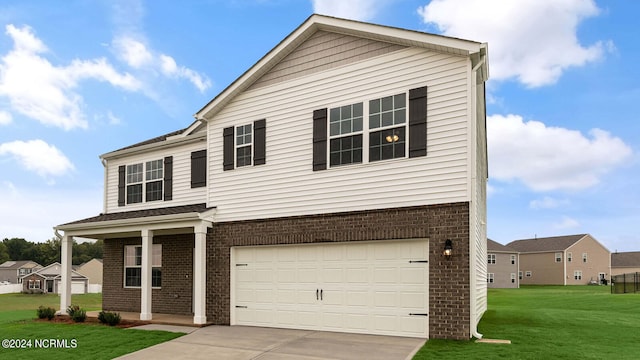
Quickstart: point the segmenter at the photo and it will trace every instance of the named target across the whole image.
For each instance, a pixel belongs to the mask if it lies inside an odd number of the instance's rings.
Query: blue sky
[[[103,169],[98,155],[190,125],[193,114],[315,12],[334,16],[488,42],[491,78],[487,85],[489,158],[488,236],[501,243],[523,238],[590,233],[612,251],[640,251],[640,192],[637,185],[640,177],[640,120],[635,106],[640,102],[640,43],[637,39],[640,3],[627,1],[535,0],[314,0],[106,1],[68,1],[4,0],[0,7],[0,238],[19,237],[38,242],[52,238],[55,225],[99,214],[102,210]]]

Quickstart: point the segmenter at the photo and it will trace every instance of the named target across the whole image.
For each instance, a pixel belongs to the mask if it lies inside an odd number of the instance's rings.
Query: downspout
[[[107,163],[106,159],[102,158],[101,157],[101,162],[104,168],[104,180],[103,193],[103,213],[107,213],[107,192],[108,170]]]
[[[478,339],[482,339],[483,335],[477,331],[478,316],[477,311],[477,301],[475,299],[475,288],[477,280],[477,276],[476,265],[478,261],[474,242],[473,246],[470,243],[470,261],[472,257],[475,260],[469,263],[474,265],[470,272],[473,277],[470,279],[470,294],[474,300],[471,302],[476,308],[476,309],[470,309],[472,325],[472,336]],[[476,74],[478,70],[486,61],[486,55],[482,55],[479,62],[472,68],[472,81],[474,85],[474,100],[475,104],[473,118],[475,121],[473,126],[477,125],[477,96],[476,92],[477,82],[477,75]],[[475,166],[472,166],[473,175],[471,179],[471,186],[472,190],[471,197],[472,204],[476,207],[474,196],[476,191],[478,191],[477,187],[475,183],[477,179],[477,174],[475,174]],[[472,210],[473,213],[477,216],[476,211]],[[474,283],[471,283],[472,278]]]

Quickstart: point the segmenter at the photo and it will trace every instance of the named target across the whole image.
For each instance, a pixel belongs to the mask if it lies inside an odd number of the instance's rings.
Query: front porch
[[[189,315],[164,314],[162,313],[152,313],[152,320],[144,320],[143,322],[147,324],[151,324],[174,325],[179,326],[202,327],[210,325],[212,323],[194,324],[193,316]],[[136,321],[140,321],[140,313],[134,312],[118,312],[120,315],[122,320]],[[97,318],[100,311],[87,311],[87,317],[92,318]]]

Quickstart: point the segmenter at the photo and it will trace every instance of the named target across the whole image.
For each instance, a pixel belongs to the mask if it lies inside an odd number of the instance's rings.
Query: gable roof
[[[29,267],[31,268],[38,267],[41,267],[41,265],[33,261],[29,260],[22,260],[16,261],[8,260],[1,264],[0,265],[0,269],[19,269],[25,266],[26,265],[32,265],[30,264],[34,265]]]
[[[513,241],[506,245],[522,253],[542,252],[563,251],[571,246],[586,236],[588,234],[578,234],[576,235],[571,235],[551,237],[541,238],[525,239]]]
[[[196,119],[209,120],[237,95],[241,93],[258,80],[283,59],[318,31],[325,31],[339,33],[389,43],[407,46],[426,48],[434,51],[462,56],[472,56],[473,66],[478,64],[482,66],[477,72],[482,79],[488,79],[488,61],[482,61],[487,53],[487,44],[483,43],[440,35],[344,19],[322,15],[313,14],[304,22],[250,68],[195,114]]]
[[[26,278],[30,276],[37,275],[43,278],[50,279],[61,278],[61,265],[59,262],[55,262],[34,272],[30,274],[26,274],[20,278]],[[71,273],[72,277],[78,279],[78,278],[87,279],[87,277],[79,273],[72,269]]]
[[[611,253],[611,267],[640,267],[640,250],[635,252],[627,252]]]
[[[488,238],[487,239],[487,251],[498,252],[518,253],[516,252],[519,252],[513,248],[501,244]]]

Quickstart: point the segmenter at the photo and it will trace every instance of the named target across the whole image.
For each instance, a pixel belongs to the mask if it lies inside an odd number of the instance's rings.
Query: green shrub
[[[86,319],[86,312],[83,308],[82,310],[78,305],[70,305],[67,309],[67,313],[71,318],[74,322],[84,322]]]
[[[101,311],[98,316],[98,319],[101,323],[106,324],[110,326],[114,326],[120,323],[121,319],[121,317],[119,313]]]
[[[49,320],[53,319],[55,315],[56,310],[54,308],[41,306],[37,309],[37,315],[39,319],[43,319],[46,318]]]

